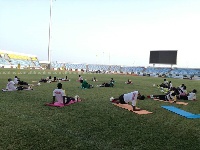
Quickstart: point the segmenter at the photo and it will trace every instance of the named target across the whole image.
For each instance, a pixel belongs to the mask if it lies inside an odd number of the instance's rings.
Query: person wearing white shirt
[[[19,81],[18,86],[14,86],[17,84],[13,83],[15,82],[11,80],[13,79],[9,78],[8,81],[7,86],[6,84],[6,89],[2,89],[2,91],[10,91],[25,90],[33,90],[32,86],[30,85],[28,85],[28,83],[21,81]]]
[[[68,104],[71,100],[76,101],[80,100],[79,96],[77,95],[76,94],[75,98],[71,97],[67,97],[65,92],[66,91],[62,89],[62,85],[63,84],[59,83],[58,82],[57,87],[53,92],[53,99],[52,104],[56,103],[54,102],[56,101],[60,103],[66,105],[64,104]]]
[[[197,90],[195,89],[193,89],[193,91],[188,93],[188,94],[184,96],[180,96],[180,99],[187,100],[196,100],[196,96]]]
[[[164,78],[164,82],[159,85],[160,87],[167,88],[169,87],[169,84],[167,80],[165,79]]]
[[[169,85],[168,89],[172,89],[173,87],[172,83],[173,82],[169,81]]]
[[[17,87],[16,87],[14,82],[13,82],[11,78],[9,78],[8,81],[6,88],[6,90],[11,91],[16,91],[17,89]]]
[[[135,107],[137,106],[136,105],[137,99],[144,100],[145,98],[145,96],[140,94],[138,91],[134,91],[126,94],[121,94],[123,95],[119,96],[119,98],[115,98],[111,97],[110,100],[111,102],[115,103],[128,104],[130,102],[132,103],[133,111],[140,111],[140,109]]]
[[[19,79],[16,75],[13,81],[16,85],[18,84],[19,80]]]
[[[182,84],[179,86],[179,89],[183,90],[183,87],[186,85]]]
[[[60,103],[65,104],[66,103],[65,99],[66,95],[64,90],[62,88],[62,84],[60,83],[58,83],[57,87],[53,92],[53,102],[52,103],[56,102],[55,101],[55,100]]]
[[[148,98],[157,99],[165,101],[173,101],[175,104],[177,100],[177,91],[176,93],[175,89],[173,89],[170,91],[165,95],[151,95],[147,96]]]
[[[163,82],[166,87],[167,87],[169,83],[168,82],[165,78],[164,81],[165,82]]]

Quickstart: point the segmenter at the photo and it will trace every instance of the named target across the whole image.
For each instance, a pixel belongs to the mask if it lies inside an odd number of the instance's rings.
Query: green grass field
[[[83,100],[82,102],[61,108],[44,106],[45,103],[52,101],[52,92],[56,87],[57,83],[41,83],[41,86],[36,86],[33,91],[0,92],[0,136],[0,150],[8,149],[13,150],[17,149],[24,150],[36,149],[53,150],[118,150],[122,149],[127,150],[200,150],[200,119],[189,119],[179,116],[160,107],[163,105],[172,105],[185,110],[196,114],[200,114],[200,102],[199,100],[200,94],[197,92],[197,101],[189,101],[187,106],[154,101],[150,99],[146,99],[143,101],[138,101],[136,106],[153,112],[153,114],[143,115],[138,115],[113,105],[109,100],[110,96],[117,97],[124,93],[135,90],[139,90],[143,95],[158,94],[163,94],[152,84],[159,84],[163,82],[163,78],[145,77],[122,75],[100,74],[82,74],[83,77],[87,79],[89,83],[93,84],[96,88],[84,90],[80,88],[80,83],[75,81],[78,79],[78,74],[61,71],[25,70],[21,70],[21,73],[14,69],[0,69],[0,87],[5,88],[8,78],[14,78],[15,74],[22,80],[31,83],[34,81],[39,81],[41,77],[54,76],[63,78],[67,75],[71,80],[70,82],[62,82],[68,96],[72,96],[79,95]],[[200,90],[200,81],[176,79],[167,79],[171,80],[174,86],[178,86],[184,82],[189,92],[195,87],[199,93]],[[112,76],[116,82],[114,88],[97,88],[96,85],[109,81]],[[124,83],[129,78],[134,82],[131,86]],[[100,81],[92,82],[91,80],[94,76]]]

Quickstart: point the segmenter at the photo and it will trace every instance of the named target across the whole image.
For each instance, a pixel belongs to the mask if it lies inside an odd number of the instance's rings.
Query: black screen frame
[[[178,50],[151,50],[150,53],[149,60],[149,64],[165,64],[176,65],[177,63],[177,56]]]

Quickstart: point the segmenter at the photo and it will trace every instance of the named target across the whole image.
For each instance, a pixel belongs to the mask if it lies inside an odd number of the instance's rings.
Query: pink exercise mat
[[[47,106],[58,107],[70,106],[69,105],[82,101],[81,100],[75,101],[71,100],[68,104],[63,105],[63,103],[55,102],[54,104],[50,103],[46,103],[45,105]]]

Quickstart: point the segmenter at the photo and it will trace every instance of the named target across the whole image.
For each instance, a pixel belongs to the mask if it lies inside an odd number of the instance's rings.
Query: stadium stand
[[[94,64],[90,64],[74,63],[52,62],[51,65],[54,70],[63,70],[78,71],[82,71],[104,73],[123,73],[134,74],[142,76],[146,75],[150,76],[159,77],[159,76],[164,77],[176,78],[185,79],[195,79],[199,80],[200,78],[200,69],[194,68],[176,68],[156,67],[147,67],[147,68],[139,66],[139,67],[134,66],[130,66],[110,65]],[[20,69],[27,68],[38,69],[42,69],[42,63],[40,63],[37,57],[33,55],[19,53],[1,50],[0,51],[0,67],[3,68],[16,68],[20,65]]]
[[[40,68],[41,66],[37,57],[30,57],[34,66],[37,68]]]
[[[110,68],[109,65],[105,65],[93,64],[88,64],[87,66],[87,70],[90,71],[98,71],[98,70],[103,72],[104,71],[109,71]]]
[[[120,72],[121,68],[121,66],[113,65],[111,65],[109,70],[112,72]]]
[[[174,74],[185,75],[189,75],[200,74],[200,69],[185,68],[184,68],[176,68],[174,69],[169,73]]]
[[[121,72],[126,73],[132,74],[130,73],[139,74],[141,71],[142,73],[145,69],[145,67],[133,67],[128,66],[124,67],[121,67]]]
[[[7,51],[0,51],[1,58],[0,62],[0,66],[6,68],[17,68],[20,63],[20,68],[28,68],[28,67],[37,69],[41,68],[41,67],[38,60],[36,56],[25,54],[18,53]]]
[[[143,73],[148,74],[150,76],[157,76],[168,75],[169,73],[172,69],[170,68],[163,68],[157,67],[159,68],[153,67],[147,67]]]
[[[0,64],[1,68],[3,66],[10,66],[10,63],[4,59],[5,58],[0,57]]]
[[[77,71],[86,70],[86,64],[79,64],[71,63],[73,64],[68,63],[67,62],[66,67],[68,70]]]
[[[52,62],[51,64],[52,68],[54,68],[56,70],[60,69],[60,67],[61,69],[63,64],[62,63]]]

